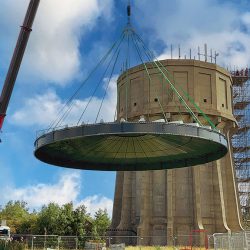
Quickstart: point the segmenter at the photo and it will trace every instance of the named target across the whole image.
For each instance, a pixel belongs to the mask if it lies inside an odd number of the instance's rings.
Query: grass
[[[185,250],[183,249],[187,250],[190,250],[190,247],[180,246],[168,246],[164,247],[156,246],[129,246],[124,249],[126,250]],[[199,247],[193,247],[192,250],[205,250],[205,248]]]
[[[158,246],[128,246],[124,249],[127,250],[190,250],[190,247],[185,247],[177,246],[179,247],[171,246],[166,247]],[[25,244],[19,242],[15,242],[5,243],[4,241],[0,241],[0,250],[26,250],[28,249],[27,246],[25,248]],[[205,250],[205,248],[197,247],[193,247],[192,250]],[[40,249],[43,250],[45,249]],[[210,250],[212,250],[211,248]]]
[[[6,242],[2,240],[0,240],[0,250],[23,250],[25,249],[25,245],[23,243],[17,242]]]

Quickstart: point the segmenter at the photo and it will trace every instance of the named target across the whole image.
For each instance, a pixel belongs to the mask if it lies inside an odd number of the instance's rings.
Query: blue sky
[[[0,145],[0,181],[1,185],[0,206],[12,199],[21,199],[27,201],[30,207],[38,209],[44,204],[53,201],[63,204],[72,201],[76,205],[84,203],[92,214],[99,207],[108,209],[111,214],[115,180],[115,172],[80,171],[60,168],[39,162],[33,155],[33,145],[36,135],[36,131],[45,128],[56,118],[57,112],[63,105],[98,60],[118,37],[126,23],[126,0],[42,0],[34,24],[30,39],[14,90],[1,136],[3,142]],[[194,54],[197,53],[197,47],[207,43],[209,47],[219,52],[219,64],[225,67],[247,67],[250,63],[250,8],[249,1],[222,0],[153,0],[132,0],[132,22],[137,31],[159,58],[168,58],[170,54],[169,48],[171,43],[176,47],[180,43],[183,57],[191,47]],[[9,63],[29,0],[0,0],[0,82],[3,83]],[[103,107],[101,118],[111,120],[115,109],[116,95],[115,81],[113,81]],[[101,92],[96,95],[86,119],[90,121],[101,100]],[[85,103],[88,97],[88,90],[87,94],[83,95],[76,100],[72,113],[77,112],[80,106]],[[177,57],[177,49],[173,55]]]

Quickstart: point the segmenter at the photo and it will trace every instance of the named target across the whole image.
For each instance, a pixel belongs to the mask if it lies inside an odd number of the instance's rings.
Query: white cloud
[[[58,111],[62,109],[65,105],[65,101],[62,101],[53,90],[49,90],[44,94],[35,96],[29,99],[26,99],[23,107],[15,112],[10,120],[12,123],[25,126],[30,126],[35,125],[41,127],[49,126],[58,116]],[[116,82],[117,76],[114,76],[111,80],[109,86],[106,97],[104,100],[101,111],[99,117],[97,121],[98,123],[102,119],[105,121],[113,121],[115,112],[116,104]],[[76,124],[82,112],[86,106],[88,102],[90,97],[81,100],[77,99],[73,100],[72,104],[73,103],[71,111],[69,115],[62,124],[70,124],[68,125]],[[94,122],[103,98],[93,97],[83,117],[84,122],[87,123]],[[107,79],[104,79],[104,87],[107,83]]]
[[[44,126],[49,124],[54,118],[58,111],[61,107],[62,105],[61,101],[54,91],[50,90],[48,90],[45,94],[33,96],[35,97],[28,99],[25,100],[25,102],[24,106],[13,114],[13,122],[18,124],[21,125],[34,125],[38,124]]]
[[[37,15],[35,19],[33,30],[25,56],[23,66],[26,75],[31,76],[36,79],[62,84],[75,77],[79,72],[80,61],[79,42],[80,36],[93,27],[100,16],[106,20],[110,20],[112,8],[113,0],[42,0],[38,9]],[[13,29],[22,22],[29,0],[22,1],[10,0],[0,0],[1,8],[0,26],[7,27]],[[16,40],[14,37],[12,33],[11,39]]]
[[[110,217],[111,217],[112,213],[113,205],[113,201],[110,199],[109,198],[98,195],[93,195],[95,196],[89,196],[84,199],[77,204],[77,206],[81,205],[85,205],[87,209],[88,212],[93,216],[98,209],[106,209]]]
[[[232,3],[215,0],[192,0],[162,1],[158,0],[151,2],[145,1],[136,1],[136,4],[142,13],[138,18],[142,16],[148,16],[141,25],[152,30],[150,39],[152,44],[156,39],[160,40],[164,43],[166,48],[160,57],[162,59],[170,56],[170,44],[175,45],[174,55],[177,59],[178,50],[176,46],[181,45],[181,53],[183,59],[185,54],[189,57],[189,48],[193,49],[193,57],[195,54],[197,59],[197,46],[203,47],[204,43],[208,43],[208,47],[219,52],[218,62],[223,66],[232,66],[246,67],[250,62],[250,57],[245,56],[250,53],[250,35],[248,31],[250,30],[250,13],[243,10],[240,12],[236,5]]]
[[[26,201],[31,209],[40,209],[44,205],[54,202],[60,205],[62,205],[66,203],[73,202],[75,206],[85,205],[89,214],[94,215],[99,208],[103,209],[107,209],[109,215],[111,216],[112,212],[113,202],[112,200],[106,197],[99,195],[88,196],[88,197],[82,199],[80,198],[81,184],[81,177],[79,172],[70,171],[70,173],[67,171],[59,177],[58,182],[51,184],[43,184],[43,183],[27,186],[23,188],[17,188],[8,186],[4,188],[4,192],[2,192],[2,198],[1,196],[2,203],[8,201],[10,196],[12,200],[21,200]]]
[[[40,207],[44,204],[47,204],[51,202],[55,202],[62,205],[68,202],[75,201],[80,191],[80,175],[76,173],[72,173],[70,174],[66,174],[61,176],[58,183],[52,184],[39,184],[31,186],[28,186],[24,188],[8,188],[9,190],[4,195],[9,197],[3,197],[7,200],[10,196],[12,200],[23,200],[27,202],[32,208],[36,208]]]

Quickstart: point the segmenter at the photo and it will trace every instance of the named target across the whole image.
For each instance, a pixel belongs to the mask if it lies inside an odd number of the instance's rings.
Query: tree
[[[1,209],[0,216],[0,220],[7,220],[8,225],[11,229],[11,232],[14,233],[22,233],[22,230],[26,230],[28,228],[24,228],[24,225],[27,221],[29,217],[29,211],[28,213],[27,203],[22,201],[9,201],[5,206],[5,207]]]
[[[23,234],[37,234],[37,226],[38,214],[35,212],[31,213],[30,213],[25,220],[22,221],[18,230],[18,233]]]
[[[59,221],[61,211],[59,210],[61,210],[59,205],[54,203],[50,203],[46,206],[43,206],[39,214],[38,213],[37,226],[37,233],[40,234],[52,234],[50,235],[54,234],[55,235],[59,233],[61,228],[60,225],[60,219]]]
[[[54,203],[51,203],[43,207],[41,211],[38,215],[37,224],[37,228],[38,234],[44,234],[46,228],[46,234],[62,235],[73,236],[82,236],[91,235],[92,229],[92,219],[86,211],[86,207],[83,205],[75,209],[74,210],[73,203],[67,203],[60,207],[60,206]]]
[[[94,218],[93,233],[94,234],[96,234],[98,236],[104,236],[107,230],[111,223],[111,221],[109,217],[106,208],[105,210],[99,209],[95,214]]]
[[[0,208],[0,220],[6,220],[11,229],[11,233],[22,234],[60,235],[62,236],[66,235],[71,236],[78,236],[81,243],[85,242],[87,238],[93,235],[97,238],[100,236],[105,235],[105,233],[110,224],[110,220],[106,210],[99,209],[95,214],[93,219],[87,211],[84,205],[74,208],[73,203],[68,203],[61,206],[55,203],[51,203],[43,206],[40,212],[34,211],[30,213],[26,203],[22,201],[10,201],[5,206]]]
[[[74,235],[80,236],[82,237],[91,235],[92,229],[93,220],[90,216],[86,211],[86,207],[84,205],[80,205],[82,206],[77,207],[74,212],[74,230],[76,234]]]
[[[64,204],[60,209],[60,212],[58,220],[59,224],[58,229],[58,234],[61,235],[68,235],[70,236],[75,235],[74,232],[74,220],[73,211],[74,213],[73,203],[66,203],[68,204]]]

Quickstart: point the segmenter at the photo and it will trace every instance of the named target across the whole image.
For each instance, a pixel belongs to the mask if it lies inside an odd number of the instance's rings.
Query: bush
[[[0,250],[23,250],[25,249],[25,245],[23,243],[17,242],[6,242],[2,240],[0,240]]]

